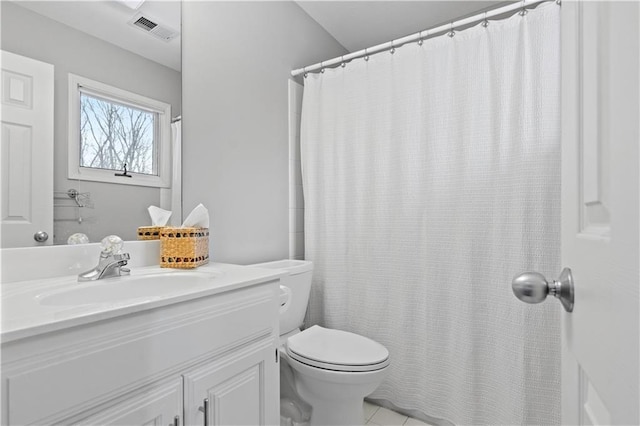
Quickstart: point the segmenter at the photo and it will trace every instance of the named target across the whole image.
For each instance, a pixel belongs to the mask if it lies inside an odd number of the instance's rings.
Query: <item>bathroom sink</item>
[[[153,300],[178,292],[182,292],[187,288],[195,288],[210,285],[211,281],[222,274],[220,272],[210,271],[205,272],[187,271],[170,271],[152,274],[125,276],[95,281],[76,283],[72,287],[50,292],[39,294],[36,298],[41,305],[56,306],[98,304],[115,303],[136,299]]]

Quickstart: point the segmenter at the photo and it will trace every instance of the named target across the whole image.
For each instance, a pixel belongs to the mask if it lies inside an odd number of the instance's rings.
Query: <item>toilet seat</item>
[[[287,354],[292,358],[307,365],[327,370],[350,372],[368,372],[382,369],[389,365],[389,352],[384,346],[366,337],[345,331],[328,329],[315,325],[287,339],[286,348]]]

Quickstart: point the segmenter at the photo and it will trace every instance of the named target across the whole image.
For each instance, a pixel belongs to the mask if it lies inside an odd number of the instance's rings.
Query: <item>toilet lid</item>
[[[337,371],[372,371],[384,368],[389,364],[389,352],[383,345],[363,336],[344,331],[328,329],[315,325],[287,339],[287,353],[296,360],[311,366]]]

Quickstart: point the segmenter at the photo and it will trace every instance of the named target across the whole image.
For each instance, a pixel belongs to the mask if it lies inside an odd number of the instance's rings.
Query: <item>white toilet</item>
[[[313,265],[311,261],[284,260],[253,265],[257,267],[288,270],[289,276],[282,279],[280,296],[281,424],[295,426],[309,422],[312,426],[327,425],[364,425],[363,399],[379,386],[386,375],[390,361],[388,350],[382,345],[368,338],[349,332],[324,328],[316,325],[301,331],[310,293]]]

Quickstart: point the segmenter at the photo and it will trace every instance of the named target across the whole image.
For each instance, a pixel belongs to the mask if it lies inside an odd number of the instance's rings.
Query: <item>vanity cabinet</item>
[[[191,300],[177,301],[167,305],[2,343],[2,425],[54,424],[105,425],[204,425],[205,413],[209,425],[246,425],[279,424],[279,367],[277,355],[278,327],[278,279]]]

